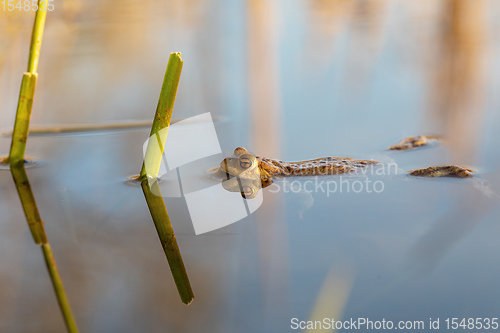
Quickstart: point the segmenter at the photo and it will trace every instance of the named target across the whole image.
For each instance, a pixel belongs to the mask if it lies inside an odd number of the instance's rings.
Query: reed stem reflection
[[[141,186],[151,215],[163,249],[167,258],[174,280],[180,296],[183,303],[189,304],[194,300],[194,295],[190,283],[177,242],[173,228],[157,181],[150,182],[146,179],[141,182]]]
[[[67,296],[49,243],[43,225],[27,175],[24,166],[24,160],[17,163],[11,163],[11,171],[22,205],[31,233],[36,244],[41,246],[46,265],[49,272],[50,277],[65,323],[68,332],[79,332],[73,316]]]

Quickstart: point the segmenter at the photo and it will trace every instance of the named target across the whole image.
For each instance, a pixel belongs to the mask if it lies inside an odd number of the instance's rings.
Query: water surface
[[[242,145],[259,155],[290,161],[327,156],[346,156],[397,163],[402,173],[367,177],[384,185],[381,193],[350,192],[293,191],[281,181],[263,191],[263,204],[255,213],[232,225],[203,235],[195,235],[184,198],[166,198],[166,203],[196,299],[188,308],[181,303],[140,188],[125,184],[128,176],[138,173],[142,162],[142,144],[150,132],[145,128],[116,132],[30,137],[27,155],[45,162],[27,171],[80,331],[289,332],[291,317],[303,320],[324,316],[345,319],[363,317],[375,320],[425,320],[452,317],[498,317],[500,293],[496,287],[500,272],[495,257],[500,252],[498,223],[500,102],[495,92],[499,82],[498,3],[491,1],[468,2],[463,0],[409,2],[387,1],[339,1],[215,2],[200,1],[128,4],[116,8],[100,3],[61,8],[48,17],[32,125],[54,125],[144,120],[152,118],[169,51],[181,51],[185,62],[173,117],[184,118],[208,112],[219,119],[215,127],[225,155]],[[0,251],[0,331],[63,331],[63,323],[39,249],[32,241],[9,171],[0,171]],[[0,124],[5,131],[11,129],[31,22],[12,17],[19,26],[9,38],[1,73],[3,115]],[[403,171],[437,164],[461,164],[479,171],[474,179],[411,179]],[[446,137],[439,147],[405,152],[388,152],[386,147],[409,135],[436,134]],[[206,187],[215,183],[203,173],[223,158],[223,154],[185,166],[193,173],[193,186]],[[9,137],[1,137],[0,152],[8,153]],[[302,187],[308,179],[301,179],[294,186]]]

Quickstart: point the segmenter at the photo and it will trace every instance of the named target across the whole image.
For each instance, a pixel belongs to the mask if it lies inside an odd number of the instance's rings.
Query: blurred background
[[[140,189],[124,184],[127,177],[140,172],[142,145],[150,130],[146,127],[125,131],[29,137],[27,155],[41,161],[41,166],[27,172],[81,332],[177,331],[182,332],[289,332],[291,319],[370,317],[374,320],[426,320],[430,317],[487,317],[499,314],[496,259],[499,209],[500,143],[500,3],[493,0],[445,0],[399,1],[395,0],[101,1],[56,0],[47,17],[31,124],[36,127],[145,121],[152,119],[170,51],[183,53],[184,65],[173,118],[184,118],[211,112],[224,153],[229,154],[236,146],[245,146],[259,155],[288,161],[338,155],[397,162],[401,169],[408,170],[438,164],[461,164],[479,171],[475,181],[407,179],[404,175],[386,178],[384,193],[340,193],[331,198],[321,193],[264,193],[264,204],[256,213],[239,222],[211,233],[195,237],[184,200],[169,197],[167,204],[196,298],[188,308],[180,301]],[[9,172],[0,170],[0,332],[62,331],[64,326],[38,247],[33,243]],[[0,132],[12,130],[22,74],[26,69],[34,12],[0,11]],[[445,139],[440,147],[397,154],[383,150],[404,137],[423,134],[440,135]],[[0,139],[0,155],[7,156],[11,138],[6,133]]]

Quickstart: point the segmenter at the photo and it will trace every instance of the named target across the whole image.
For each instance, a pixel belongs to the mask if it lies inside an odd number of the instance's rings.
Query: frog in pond
[[[233,192],[240,192],[244,198],[250,199],[255,197],[260,189],[271,185],[274,178],[302,176],[314,176],[356,173],[365,168],[381,165],[381,162],[370,160],[361,160],[345,157],[328,157],[296,162],[284,162],[254,155],[244,148],[238,146],[232,156],[227,157],[221,162],[219,167],[212,170],[218,178],[223,179],[222,185],[227,190]],[[473,170],[454,165],[444,165],[409,171],[410,176],[431,177],[450,177],[467,178],[472,177]],[[390,150],[405,150],[423,146],[440,139],[434,136],[418,136],[404,139],[397,145],[389,147]],[[393,148],[400,146],[405,148]]]

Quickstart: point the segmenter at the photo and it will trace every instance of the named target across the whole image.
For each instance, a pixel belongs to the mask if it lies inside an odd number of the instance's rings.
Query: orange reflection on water
[[[481,0],[476,1],[458,0],[446,0],[442,9],[441,20],[436,38],[434,63],[428,70],[430,80],[429,89],[430,106],[428,113],[432,128],[443,135],[450,145],[454,163],[471,163],[476,159],[479,143],[479,128],[482,115],[483,91],[482,62],[485,49],[484,44],[485,29],[484,25],[485,13],[485,2]]]
[[[248,66],[250,111],[249,116],[251,120],[250,136],[252,149],[261,156],[280,156],[281,148],[281,115],[279,65],[279,45],[278,32],[281,8],[275,3],[262,0],[247,0],[248,36]],[[284,215],[284,203],[281,197],[274,196],[270,193],[264,193],[265,198],[263,204],[256,213],[256,221],[267,221],[267,223],[257,223],[257,229],[259,252],[259,264],[262,304],[262,314],[268,321],[272,308],[282,308],[281,316],[288,313],[286,309],[290,303],[289,269],[289,258],[287,237],[282,237],[288,233]],[[283,320],[288,320],[285,315]]]

